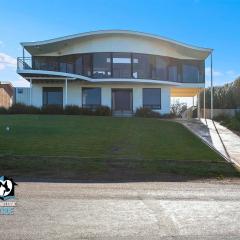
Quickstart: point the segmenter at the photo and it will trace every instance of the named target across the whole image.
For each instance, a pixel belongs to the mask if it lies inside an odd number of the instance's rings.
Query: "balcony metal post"
[[[65,82],[65,106],[67,106],[68,102],[68,80],[66,77]]]
[[[30,85],[29,98],[30,98],[29,101],[29,105],[32,105],[32,78],[30,78]]]
[[[211,58],[210,57],[211,61],[211,119],[213,119],[213,75],[212,60],[212,52],[210,56]]]
[[[197,118],[201,119],[199,118],[201,118],[200,113],[200,91],[198,91],[197,98]]]
[[[203,109],[204,107],[203,112],[203,118],[206,119],[206,87],[204,83],[204,100],[203,98],[204,103],[203,106],[204,104]]]
[[[25,50],[23,46],[23,53],[22,58],[23,56],[23,61],[24,63],[25,55]]]

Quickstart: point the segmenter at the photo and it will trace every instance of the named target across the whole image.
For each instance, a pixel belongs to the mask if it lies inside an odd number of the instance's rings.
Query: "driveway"
[[[123,183],[37,183],[18,182],[16,190],[16,206],[14,215],[8,216],[0,215],[0,240],[31,239],[145,239],[226,239],[240,239],[240,188],[239,181],[211,181],[209,182],[187,182]]]

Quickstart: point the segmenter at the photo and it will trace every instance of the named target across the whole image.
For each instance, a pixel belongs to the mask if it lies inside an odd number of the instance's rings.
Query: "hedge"
[[[109,107],[105,106],[100,106],[94,109],[84,108],[78,106],[72,105],[68,105],[64,108],[58,105],[50,105],[44,106],[40,108],[34,106],[30,106],[22,104],[16,103],[18,104],[14,104],[8,109],[6,109],[2,107],[0,109],[0,114],[56,114],[77,115],[88,115],[105,116],[109,116],[111,115],[111,111]]]

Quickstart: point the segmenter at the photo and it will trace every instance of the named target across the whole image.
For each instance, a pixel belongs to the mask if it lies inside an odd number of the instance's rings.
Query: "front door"
[[[112,89],[112,110],[115,111],[128,112],[132,112],[132,89]]]

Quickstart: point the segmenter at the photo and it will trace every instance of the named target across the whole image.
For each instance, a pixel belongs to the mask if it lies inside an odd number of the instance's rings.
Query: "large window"
[[[107,78],[111,77],[111,54],[109,53],[94,53],[93,56],[93,77],[98,78]]]
[[[92,55],[90,54],[84,54],[83,57],[83,75],[88,77],[92,76]]]
[[[101,105],[101,88],[82,88],[82,103],[83,107],[90,108],[95,108]]]
[[[33,69],[40,70],[55,71],[73,73],[96,79],[107,78],[143,79],[148,79],[166,81],[189,83],[204,83],[205,79],[205,70],[204,60],[177,59],[165,56],[152,55],[150,54],[117,52],[112,53],[110,52],[101,52],[97,53],[91,53],[75,54],[56,57],[54,56],[33,56],[32,61]]]
[[[151,73],[152,69],[152,57],[151,55],[143,54],[135,54],[137,53],[133,54],[133,78],[150,79],[152,79]]]
[[[79,55],[76,56],[75,63],[75,73],[79,75],[82,75],[83,73],[83,56],[79,54]]]
[[[129,78],[133,77],[131,75],[131,54],[129,53],[114,53],[112,54],[113,56],[112,62],[113,66],[113,78]]]
[[[33,58],[33,65],[34,69],[39,70],[54,71],[58,71],[58,59],[59,58],[50,56],[46,57],[37,56]]]
[[[182,62],[182,72],[183,82],[194,83],[200,82],[204,82],[204,72],[203,74],[204,68],[204,62],[202,61],[184,60],[186,61]]]
[[[178,71],[177,66],[171,65],[173,66],[169,66],[168,69],[168,81],[178,82]]]
[[[67,55],[65,56],[61,56],[59,60],[59,64],[60,72],[73,73],[74,73],[74,64],[75,58],[74,60],[74,55]]]
[[[63,91],[62,87],[44,87],[43,90],[43,106],[52,105],[58,105],[62,106],[63,104]]]
[[[159,88],[144,88],[143,91],[143,107],[149,108],[152,109],[161,109],[161,89]]]
[[[152,78],[154,79],[163,80],[163,81],[167,80],[167,74],[168,60],[166,58],[159,56],[154,56],[154,59],[152,71]]]

